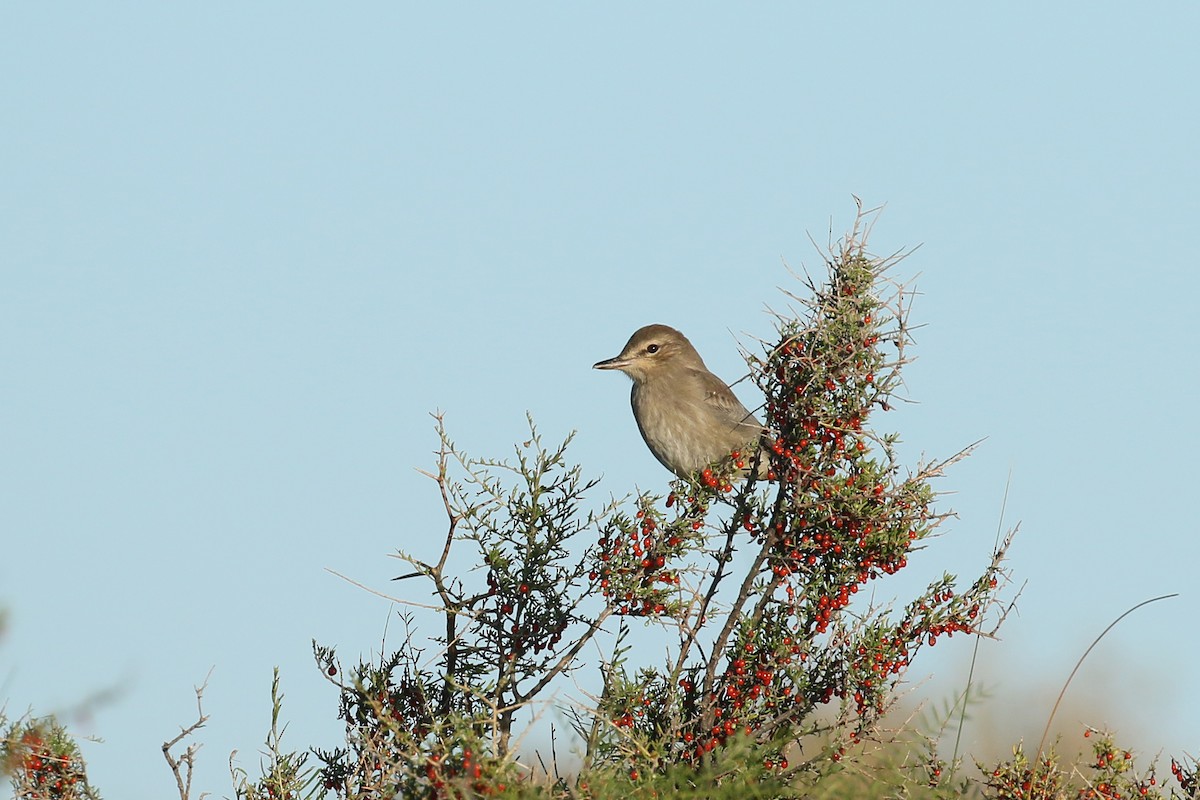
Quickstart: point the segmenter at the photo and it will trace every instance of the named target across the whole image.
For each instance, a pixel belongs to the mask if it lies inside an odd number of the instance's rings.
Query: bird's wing
[[[718,412],[729,420],[731,427],[740,426],[761,430],[762,426],[738,399],[731,389],[720,378],[705,370],[692,370],[693,379],[700,383],[706,405]]]

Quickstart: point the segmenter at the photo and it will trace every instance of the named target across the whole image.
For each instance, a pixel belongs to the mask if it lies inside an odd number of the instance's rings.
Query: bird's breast
[[[643,439],[656,458],[669,469],[679,475],[684,475],[711,465],[758,436],[756,429],[739,423],[707,401],[702,391],[688,392],[659,383],[635,383],[631,395],[633,412]]]

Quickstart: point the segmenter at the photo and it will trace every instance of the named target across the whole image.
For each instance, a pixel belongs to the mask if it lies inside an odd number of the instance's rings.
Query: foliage
[[[767,433],[756,452],[737,452],[661,497],[650,494],[589,511],[584,498],[596,484],[565,459],[568,444],[545,448],[534,426],[513,463],[469,458],[452,443],[438,417],[441,446],[434,474],[450,522],[436,562],[400,552],[413,570],[401,578],[430,581],[442,620],[433,658],[424,661],[420,641],[410,630],[403,648],[377,665],[359,665],[340,687],[348,748],[323,754],[325,783],[341,797],[411,796],[448,797],[505,792],[531,775],[516,745],[515,714],[537,702],[553,681],[580,668],[580,650],[605,629],[617,626],[612,655],[601,667],[603,689],[592,701],[571,708],[583,756],[576,776],[554,776],[561,794],[587,796],[596,776],[622,775],[630,792],[693,789],[706,797],[731,780],[744,788],[749,764],[765,796],[809,789],[834,771],[856,744],[884,735],[878,722],[894,701],[895,687],[919,650],[955,633],[992,634],[1003,615],[997,600],[1007,540],[965,587],[947,574],[899,610],[854,602],[861,588],[904,569],[915,546],[930,537],[947,515],[935,509],[934,479],[965,453],[908,471],[897,462],[895,435],[875,432],[872,418],[894,406],[909,339],[905,290],[885,278],[892,261],[869,256],[857,227],[831,254],[824,284],[809,283],[803,315],[778,315],[775,341],[747,361],[766,399]],[[626,635],[633,619],[659,626],[674,644],[663,664],[633,663]],[[447,565],[456,546],[472,547],[482,568],[473,575],[453,575]],[[317,659],[332,679],[340,670],[334,651],[317,646]]]
[[[98,800],[100,794],[87,783],[86,766],[77,746],[63,725],[53,717],[25,718],[8,724],[0,713],[0,774],[10,775],[17,800]]]
[[[260,763],[261,777],[252,781],[245,769],[233,765],[236,752],[230,757],[230,768],[234,784],[236,800],[298,800],[319,797],[324,794],[323,787],[319,785],[315,769],[306,767],[308,753],[285,752],[282,748],[283,731],[279,726],[283,696],[280,690],[278,667],[273,674],[271,690],[272,707],[271,726],[265,741],[267,761]]]

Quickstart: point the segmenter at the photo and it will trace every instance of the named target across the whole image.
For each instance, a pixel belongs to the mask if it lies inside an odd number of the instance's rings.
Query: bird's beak
[[[601,361],[593,365],[593,369],[602,369],[606,370],[617,369],[621,369],[629,364],[629,360],[619,356]]]

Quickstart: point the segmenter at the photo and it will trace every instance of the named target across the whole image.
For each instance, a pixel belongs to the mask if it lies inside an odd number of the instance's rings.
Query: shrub
[[[345,678],[333,650],[316,645],[316,660],[339,688],[348,746],[320,754],[323,784],[344,798],[501,796],[534,787],[515,745],[515,714],[541,698],[555,680],[582,668],[581,649],[609,625],[617,628],[612,656],[600,665],[602,689],[592,702],[570,708],[582,753],[576,773],[537,783],[546,794],[601,797],[619,783],[624,793],[711,796],[729,782],[774,796],[803,790],[835,770],[856,743],[885,735],[878,723],[894,701],[896,685],[921,649],[956,633],[991,635],[1001,619],[996,607],[1007,540],[989,557],[980,574],[964,586],[947,574],[899,610],[857,602],[862,588],[904,569],[914,548],[932,535],[947,515],[936,508],[933,481],[964,453],[905,471],[896,456],[897,435],[876,432],[874,418],[893,408],[909,341],[907,291],[886,277],[893,260],[872,257],[865,248],[860,224],[829,254],[827,279],[798,301],[804,314],[777,316],[775,338],[747,362],[766,399],[767,434],[756,452],[737,452],[690,479],[675,481],[667,497],[648,494],[588,511],[587,498],[598,482],[566,459],[569,441],[547,448],[534,426],[512,462],[472,458],[455,446],[437,417],[441,451],[433,473],[449,522],[437,559],[399,553],[413,570],[400,578],[429,581],[441,620],[431,660],[411,627],[402,648],[377,664],[359,664]],[[660,627],[674,644],[664,664],[633,663],[626,635],[634,620]],[[458,547],[473,548],[479,571],[453,575],[449,554]]]

